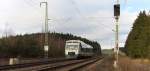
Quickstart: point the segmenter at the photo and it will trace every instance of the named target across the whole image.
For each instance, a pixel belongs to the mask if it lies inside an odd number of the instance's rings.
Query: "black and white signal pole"
[[[114,11],[115,23],[116,27],[115,34],[115,41],[114,54],[115,57],[114,66],[116,69],[118,66],[118,60],[119,46],[119,23],[120,11],[120,7],[119,0],[117,0],[115,4],[114,5]]]
[[[41,2],[40,5],[40,7],[43,3],[45,6],[45,27],[43,28],[45,28],[44,32],[45,34],[44,39],[45,37],[44,46],[44,54],[45,56],[43,57],[48,58],[49,45],[48,44],[48,19],[49,21],[48,16],[48,2],[44,1],[46,2]]]

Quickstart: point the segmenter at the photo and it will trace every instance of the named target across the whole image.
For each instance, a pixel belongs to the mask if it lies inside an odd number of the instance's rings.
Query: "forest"
[[[140,12],[138,17],[137,18],[134,23],[131,31],[130,32],[126,41],[125,47],[125,51],[127,55],[133,58],[150,58],[150,15],[145,12],[147,11],[144,11]]]
[[[40,58],[44,57],[44,33],[31,33],[33,34],[28,34],[20,35],[5,37],[0,38],[0,58],[6,58],[15,57],[30,58],[37,57],[35,58]],[[91,41],[85,38],[79,37],[80,36],[75,36],[71,34],[67,34],[52,32],[54,33],[48,33],[49,35],[48,34],[49,53],[48,51],[49,57],[63,57],[65,56],[64,52],[65,42],[67,40],[80,40],[92,46],[93,46],[94,49],[93,50],[95,54],[101,54],[101,47],[99,43],[95,41]]]

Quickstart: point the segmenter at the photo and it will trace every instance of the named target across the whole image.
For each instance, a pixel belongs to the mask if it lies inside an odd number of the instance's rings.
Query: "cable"
[[[28,1],[30,0],[24,0],[25,3],[29,6],[33,8],[38,8],[34,6],[36,5],[32,0]]]
[[[70,1],[73,6],[78,14],[81,18],[85,19],[85,17],[82,13],[80,9],[79,10],[78,6],[74,0],[67,0]]]
[[[89,20],[94,19],[98,19],[99,21],[100,18],[103,19],[108,19],[108,18],[112,19],[113,17],[87,17],[83,16],[80,10],[77,6],[76,2],[73,0],[69,0],[72,4],[79,15],[84,19],[88,20],[91,19]],[[105,25],[101,23],[99,24],[102,24],[105,28],[108,27],[110,28],[107,28],[107,30],[108,30],[112,32],[112,29],[110,27],[111,26],[109,26],[105,24]]]
[[[39,15],[40,14],[42,14],[37,10],[40,9],[40,1],[39,3],[35,3],[38,1],[36,0],[36,2],[32,0],[24,0],[25,4],[31,8],[33,8],[31,9]]]

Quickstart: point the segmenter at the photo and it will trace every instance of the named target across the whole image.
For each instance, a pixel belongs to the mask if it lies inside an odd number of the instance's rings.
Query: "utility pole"
[[[45,0],[45,2],[41,2],[40,5],[41,6],[43,4],[45,4],[45,32],[44,30],[45,35],[44,37],[45,39],[44,46],[44,50],[45,54],[44,52],[45,58],[48,58],[49,45],[48,44],[48,19],[49,21],[48,16],[48,4]]]
[[[119,46],[119,23],[120,11],[120,7],[119,0],[117,0],[117,1],[114,5],[114,11],[115,23],[116,27],[115,34],[115,41],[114,54],[115,58],[114,65],[115,68],[118,68],[118,60]]]

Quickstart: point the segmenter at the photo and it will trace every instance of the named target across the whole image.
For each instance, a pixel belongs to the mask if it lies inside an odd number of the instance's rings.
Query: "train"
[[[91,57],[94,55],[93,48],[93,47],[87,44],[80,40],[67,40],[65,46],[65,54],[66,58],[78,58]]]

